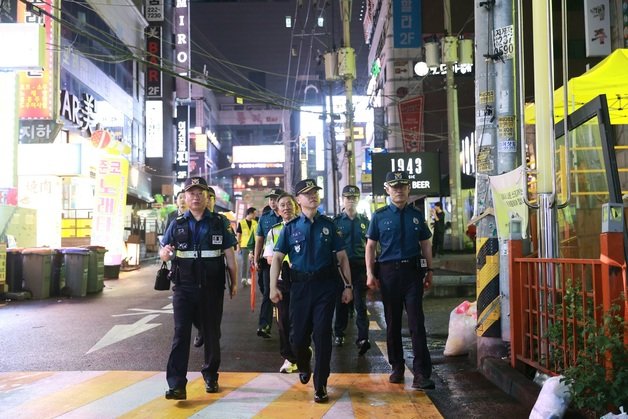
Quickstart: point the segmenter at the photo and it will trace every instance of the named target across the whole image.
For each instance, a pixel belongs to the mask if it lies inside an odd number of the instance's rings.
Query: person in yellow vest
[[[257,215],[257,210],[253,207],[249,207],[246,212],[245,218],[239,221],[236,231],[237,246],[236,248],[237,252],[241,258],[241,261],[239,273],[239,280],[244,288],[251,284],[251,278],[249,278],[249,255],[250,251],[247,246],[252,234],[257,228],[257,223],[256,219]]]

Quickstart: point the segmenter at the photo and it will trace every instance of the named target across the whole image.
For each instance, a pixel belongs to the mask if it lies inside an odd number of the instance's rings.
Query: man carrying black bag
[[[163,261],[173,260],[174,276],[173,298],[174,332],[172,347],[167,366],[167,380],[169,388],[165,395],[166,399],[185,400],[192,322],[195,315],[200,312],[202,333],[205,339],[204,352],[204,363],[201,370],[208,394],[218,392],[218,371],[221,359],[220,344],[220,326],[222,317],[225,283],[225,261],[231,278],[236,278],[237,269],[234,252],[235,238],[218,215],[206,209],[209,188],[205,180],[199,177],[193,177],[186,180],[184,189],[189,210],[175,220],[168,228],[163,236],[160,256]],[[228,287],[232,298],[237,293],[237,283],[232,280]]]
[[[262,256],[265,241],[268,234],[272,227],[282,221],[281,215],[279,214],[277,204],[277,199],[284,191],[280,189],[271,189],[269,193],[265,196],[271,209],[263,213],[260,217],[255,235],[255,247],[253,260],[258,274],[259,287],[262,294],[257,335],[263,338],[270,338],[272,319],[273,307],[269,297],[270,293],[270,267],[267,262]]]

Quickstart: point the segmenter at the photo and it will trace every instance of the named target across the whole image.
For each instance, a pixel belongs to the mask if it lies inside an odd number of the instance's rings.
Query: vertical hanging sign
[[[176,129],[176,151],[175,172],[176,180],[177,182],[185,180],[188,176],[189,160],[189,107],[186,105],[177,106]]]
[[[162,74],[161,70],[162,60],[162,30],[161,26],[149,25],[146,31],[147,60],[150,64],[147,66],[146,77],[146,90],[145,94],[147,99],[154,99],[162,97]]]
[[[611,52],[609,0],[585,0],[585,23],[586,53],[587,57],[608,56]]]
[[[402,131],[403,148],[405,152],[418,152],[424,150],[423,137],[423,116],[424,100],[423,96],[417,96],[417,97],[399,102],[398,106],[400,123]]]
[[[27,71],[19,72],[19,118],[23,120],[36,119],[43,119],[50,120],[55,118],[55,96],[54,70],[55,48],[46,48],[44,66],[43,71]],[[45,28],[46,45],[57,45],[55,30],[58,26],[51,16],[57,16],[60,8],[56,1],[31,0],[26,2],[18,2],[17,18],[18,22],[43,24]],[[25,3],[32,4],[33,8],[27,8]],[[46,13],[37,13],[38,9]]]
[[[175,40],[175,72],[182,76],[189,77],[190,63],[189,25],[189,5],[188,0],[176,0],[174,28]],[[180,77],[176,77],[176,95],[177,99],[188,99],[190,96],[190,83]]]
[[[422,34],[420,11],[422,7],[420,0],[393,0],[393,16],[394,38],[394,48],[420,48],[422,43],[421,33]]]

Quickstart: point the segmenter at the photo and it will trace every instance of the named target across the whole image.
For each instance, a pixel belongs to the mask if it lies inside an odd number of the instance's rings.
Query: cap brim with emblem
[[[265,194],[265,198],[277,197],[281,195],[284,191],[280,189],[271,189],[269,193],[266,196]]]
[[[203,190],[209,190],[209,188],[205,179],[201,177],[191,177],[186,180],[184,186],[184,191],[187,191],[195,187],[199,188]]]
[[[318,190],[322,189],[321,187],[317,186],[316,182],[312,179],[305,179],[298,182],[295,187],[295,195],[306,193],[312,190]]]
[[[347,185],[343,188],[342,195],[344,197],[359,197],[360,195],[360,191],[358,187],[353,185]]]
[[[402,171],[397,171],[393,172],[387,172],[385,184],[389,186],[404,185],[408,185],[410,182],[407,173]]]

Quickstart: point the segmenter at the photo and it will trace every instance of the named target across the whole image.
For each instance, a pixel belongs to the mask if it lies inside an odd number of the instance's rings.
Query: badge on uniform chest
[[[221,235],[212,235],[212,244],[215,245],[221,245],[223,242],[223,236]]]

